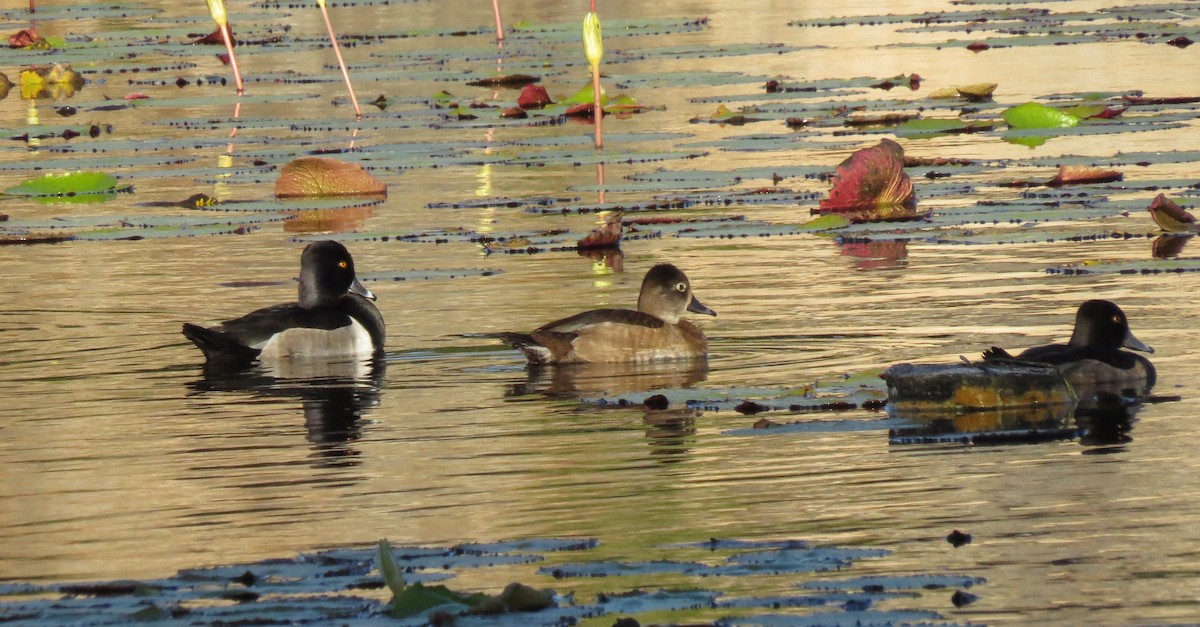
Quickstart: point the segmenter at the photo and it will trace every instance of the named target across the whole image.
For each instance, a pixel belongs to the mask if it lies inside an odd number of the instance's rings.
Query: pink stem
[[[361,117],[362,113],[345,64],[327,9],[323,4],[321,8],[330,39],[353,104],[357,117]]]
[[[595,148],[599,149],[603,147],[603,141],[602,137],[603,133],[603,110],[601,106],[601,99],[600,76],[599,67],[592,67],[592,80],[594,96],[593,107],[593,112],[595,131]]]
[[[501,15],[500,11],[499,0],[492,0],[494,14],[497,32],[497,37],[495,38],[499,41],[503,41],[505,38]]]
[[[239,96],[244,94],[244,84],[237,62],[232,42],[232,35],[227,22],[221,29],[223,39],[230,59],[230,63],[234,74],[236,91]]]

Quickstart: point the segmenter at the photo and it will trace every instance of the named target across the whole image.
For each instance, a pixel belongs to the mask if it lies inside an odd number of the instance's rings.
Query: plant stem
[[[493,9],[497,32],[496,39],[503,42],[505,38],[501,15],[500,11],[499,0],[492,0]]]
[[[228,53],[235,80],[236,92],[239,96],[244,94],[244,83],[239,69],[234,51],[232,33],[227,23],[220,27],[225,46]]]
[[[320,6],[331,42],[348,90],[352,102],[356,113],[356,117],[361,117],[362,113],[343,58],[329,15],[325,5],[322,2]]]

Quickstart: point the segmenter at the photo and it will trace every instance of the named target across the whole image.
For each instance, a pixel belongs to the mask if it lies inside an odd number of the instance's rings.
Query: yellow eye
[[[348,263],[344,260],[342,260],[338,262],[338,267],[342,269],[344,269],[348,267]]]

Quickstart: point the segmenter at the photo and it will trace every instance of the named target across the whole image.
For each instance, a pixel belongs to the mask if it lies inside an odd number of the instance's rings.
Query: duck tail
[[[204,353],[207,363],[228,366],[247,366],[257,359],[260,351],[240,343],[226,334],[211,329],[188,323],[182,323],[182,334],[191,341]]]
[[[537,342],[531,335],[522,333],[510,332],[501,332],[490,336],[494,337],[519,350],[525,355],[530,364],[543,364],[550,362],[551,351],[546,347]]]
[[[994,346],[987,349],[982,352],[982,357],[984,361],[993,361],[1007,359],[1014,359],[1014,357],[1004,349],[999,347]]]

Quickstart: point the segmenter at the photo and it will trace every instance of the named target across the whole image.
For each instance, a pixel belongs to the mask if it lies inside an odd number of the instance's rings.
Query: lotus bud
[[[324,0],[316,0],[319,7],[323,10],[326,8],[326,1]]]
[[[215,23],[221,28],[225,27],[227,23],[227,15],[223,0],[207,0],[208,7]]]
[[[602,60],[603,54],[603,48],[601,26],[598,15],[594,12],[589,12],[585,17],[583,23],[583,40],[586,58],[592,68],[597,68]]]

